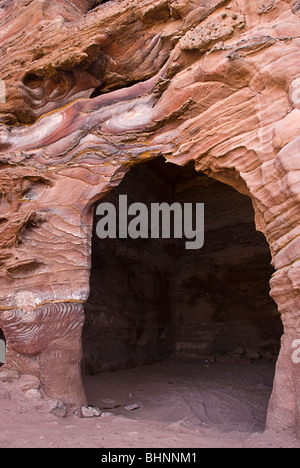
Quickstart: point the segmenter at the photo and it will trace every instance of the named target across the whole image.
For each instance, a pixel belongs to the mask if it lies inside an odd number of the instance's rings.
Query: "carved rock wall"
[[[13,0],[2,2],[0,11],[1,51],[0,77],[6,85],[6,103],[0,104],[0,249],[0,284],[1,296],[0,325],[7,339],[8,359],[7,366],[20,369],[29,368],[47,383],[47,392],[69,401],[84,401],[78,364],[81,358],[80,330],[83,319],[82,305],[89,297],[89,274],[91,257],[92,205],[121,181],[129,165],[161,155],[180,166],[195,160],[197,170],[230,185],[251,197],[256,215],[256,227],[266,235],[276,271],[271,280],[272,295],[278,305],[285,329],[269,411],[268,427],[299,428],[299,367],[291,361],[292,342],[299,337],[299,64],[299,1],[275,0],[262,4],[262,0],[161,0],[92,2],[86,1]],[[60,377],[64,369],[73,367],[72,385],[60,385]],[[76,344],[69,362],[61,357],[71,335]],[[60,323],[61,334],[57,339],[45,332],[48,323]],[[43,367],[37,363],[41,360],[59,360],[61,365]]]
[[[92,249],[92,263],[90,289],[90,296],[84,307],[86,316],[83,338],[83,369],[85,373],[95,373],[148,364],[167,357],[174,352],[174,321],[172,308],[173,282],[175,263],[170,240],[158,239],[110,239],[100,240],[96,233],[96,224],[102,218],[95,216]],[[111,191],[103,200],[113,204],[119,213],[119,195],[127,195],[128,206],[136,202],[144,204],[150,209],[150,203],[172,202],[172,185],[164,175],[165,162],[160,159],[135,166],[127,173],[120,185]]]

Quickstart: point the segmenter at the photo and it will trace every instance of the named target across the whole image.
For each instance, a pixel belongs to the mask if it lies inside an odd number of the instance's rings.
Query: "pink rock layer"
[[[300,178],[300,75],[299,2],[294,0],[246,1],[161,0],[92,2],[86,1],[13,0],[3,2],[0,12],[1,50],[0,76],[6,86],[6,102],[0,105],[0,291],[1,297],[0,324],[7,341],[7,367],[40,376],[46,393],[67,402],[84,404],[85,398],[80,378],[82,305],[88,299],[93,205],[119,183],[131,165],[162,155],[169,161],[181,166],[193,160],[197,169],[249,196],[255,209],[257,229],[263,232],[269,244],[276,272],[271,281],[271,294],[277,303],[285,329],[268,416],[268,427],[299,429],[300,425],[300,408],[299,366],[292,363],[292,342],[300,337],[299,301],[300,273],[299,200]]]

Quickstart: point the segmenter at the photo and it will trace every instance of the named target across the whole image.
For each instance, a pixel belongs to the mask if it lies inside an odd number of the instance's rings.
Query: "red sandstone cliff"
[[[6,85],[6,103],[0,104],[0,283],[1,297],[0,324],[7,341],[7,367],[39,376],[47,395],[82,404],[85,400],[80,377],[81,331],[84,317],[82,304],[88,299],[92,219],[94,203],[117,185],[131,165],[160,155],[180,166],[194,159],[197,170],[230,185],[251,198],[255,210],[257,229],[264,233],[269,243],[276,272],[271,281],[272,295],[279,307],[285,329],[268,419],[269,426],[299,427],[299,367],[291,361],[292,342],[300,336],[299,306],[300,262],[299,256],[300,82],[300,2],[293,0],[271,0],[263,5],[263,0],[157,0],[92,2],[87,0],[60,1],[2,0],[0,7],[0,77]]]

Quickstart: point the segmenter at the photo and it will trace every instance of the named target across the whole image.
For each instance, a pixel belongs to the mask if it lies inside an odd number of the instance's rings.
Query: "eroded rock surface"
[[[193,0],[95,1],[3,0],[0,6],[1,77],[6,86],[6,103],[0,104],[0,248],[0,279],[1,301],[0,324],[7,342],[7,367],[38,376],[46,393],[53,398],[85,404],[80,374],[81,332],[84,319],[83,304],[88,299],[93,205],[119,183],[132,164],[162,155],[169,161],[182,166],[193,159],[197,170],[230,185],[251,198],[255,209],[257,229],[264,233],[269,243],[276,272],[271,279],[272,295],[279,307],[285,328],[268,418],[269,427],[299,427],[299,367],[291,361],[292,342],[300,335],[299,306],[299,183],[299,127],[300,65],[299,2],[292,0],[252,0]]]

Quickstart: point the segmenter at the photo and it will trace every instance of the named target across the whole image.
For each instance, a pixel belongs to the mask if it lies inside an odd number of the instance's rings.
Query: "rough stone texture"
[[[7,103],[0,105],[0,194],[0,282],[1,300],[0,325],[7,342],[7,367],[39,377],[46,394],[56,399],[86,404],[80,376],[81,334],[84,319],[83,304],[88,299],[93,205],[120,181],[130,165],[160,155],[180,166],[194,159],[197,170],[230,185],[251,198],[255,211],[257,229],[264,233],[270,246],[275,272],[271,281],[272,294],[282,315],[284,333],[268,415],[268,427],[300,428],[300,369],[291,359],[292,341],[299,338],[299,266],[299,168],[299,97],[300,91],[299,2],[292,0],[274,0],[263,4],[263,0],[148,0],[137,2],[129,0],[94,2],[86,0],[3,0],[0,6],[1,55],[0,76],[6,83]]]

